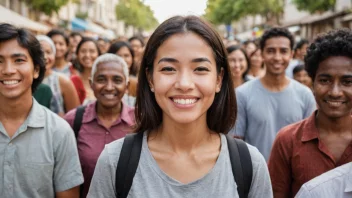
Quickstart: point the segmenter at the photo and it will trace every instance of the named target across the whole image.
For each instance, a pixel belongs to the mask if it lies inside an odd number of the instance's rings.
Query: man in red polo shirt
[[[309,48],[305,60],[305,64],[307,71],[313,82],[313,90],[318,107],[317,111],[313,113],[310,117],[300,122],[287,126],[280,130],[275,140],[271,153],[269,161],[269,169],[275,198],[283,198],[294,197],[302,185],[315,177],[336,167],[352,161],[352,120],[351,116],[352,104],[352,34],[351,30],[343,29],[345,30],[332,31],[326,34],[319,36]]]

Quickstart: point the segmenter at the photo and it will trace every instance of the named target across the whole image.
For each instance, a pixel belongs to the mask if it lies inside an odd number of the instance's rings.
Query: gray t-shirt
[[[162,197],[185,198],[204,198],[209,197],[234,198],[238,198],[237,187],[232,172],[231,164],[229,156],[226,137],[221,133],[221,150],[216,163],[210,172],[201,178],[188,184],[184,184],[170,177],[161,170],[152,155],[147,143],[147,133],[145,133],[143,139],[141,157],[139,163],[128,198],[151,198]],[[115,184],[115,176],[116,168],[124,139],[119,139],[107,145],[99,158],[94,174],[88,195],[91,198],[97,198],[116,197]],[[273,197],[270,178],[265,160],[258,150],[252,146],[248,145],[253,165],[253,175],[251,189],[249,195],[250,198],[259,197],[264,197],[268,198]]]
[[[268,161],[271,151],[272,145],[278,131],[283,127],[301,120],[311,115],[316,108],[316,103],[313,95],[310,89],[294,80],[290,79],[289,85],[282,92],[271,92],[265,88],[263,86],[259,79],[255,79],[241,86],[236,89],[236,95],[238,111],[237,119],[235,127],[230,131],[234,135],[244,137],[244,140],[248,143],[258,148],[258,149]]]

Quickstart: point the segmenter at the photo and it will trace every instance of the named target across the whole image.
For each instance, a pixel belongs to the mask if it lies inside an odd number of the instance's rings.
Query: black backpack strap
[[[82,125],[83,115],[85,111],[86,106],[84,106],[82,105],[77,108],[73,124],[73,130],[75,134],[76,139],[77,139],[79,131],[80,131],[81,125]]]
[[[226,135],[228,146],[230,159],[232,167],[232,169],[235,181],[238,187],[237,189],[240,198],[247,198],[251,187],[253,171],[251,157],[247,146],[245,142],[242,140],[234,138],[229,135]]]
[[[116,178],[115,185],[117,198],[127,198],[129,192],[131,188],[134,177],[138,166],[141,153],[143,136],[143,132],[138,133],[129,134],[125,137],[116,170]]]

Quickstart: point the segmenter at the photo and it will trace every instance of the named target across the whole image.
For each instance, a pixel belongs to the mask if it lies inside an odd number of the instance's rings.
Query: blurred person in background
[[[128,67],[130,76],[129,75],[130,83],[128,91],[128,95],[135,97],[136,96],[137,78],[138,74],[137,67],[135,63],[135,57],[134,52],[130,44],[127,42],[120,41],[112,44],[109,49],[108,52],[109,53],[115,54],[123,58],[126,63]]]
[[[109,39],[101,37],[99,37],[97,41],[98,46],[100,50],[101,54],[103,54],[107,53],[108,49],[109,49],[111,44]]]
[[[228,55],[227,60],[228,58],[228,63],[230,66],[234,88],[236,88],[249,80],[247,77],[247,73],[250,66],[249,60],[247,55],[245,51],[239,46],[234,45],[226,48]]]
[[[104,54],[97,58],[92,66],[91,75],[89,79],[91,87],[97,100],[89,103],[84,108],[80,122],[79,131],[76,131],[78,150],[84,178],[84,183],[81,189],[82,194],[81,197],[85,198],[88,192],[91,181],[98,158],[105,146],[107,144],[115,140],[125,137],[126,134],[132,131],[135,124],[134,115],[134,108],[125,104],[122,99],[128,87],[128,67],[121,57],[119,57],[113,54]],[[66,120],[75,131],[75,122],[80,107],[69,112],[65,116]]]
[[[307,72],[305,69],[304,65],[299,65],[295,67],[293,71],[293,79],[305,85],[311,89],[312,89],[312,81]]]
[[[293,70],[296,66],[300,65],[304,65],[304,56],[306,55],[308,46],[309,44],[308,40],[303,39],[299,41],[295,47],[293,59],[291,60],[289,65],[286,70],[286,75],[291,78],[293,78]]]
[[[96,41],[92,38],[84,37],[78,45],[77,48],[76,53],[77,57],[75,65],[77,66],[78,71],[79,71],[77,75],[71,77],[71,79],[75,85],[76,89],[80,96],[80,100],[82,104],[86,104],[91,101],[96,99],[90,85],[89,78],[91,76],[92,66],[97,57],[101,55],[100,50]]]
[[[257,47],[257,46],[254,41],[250,40],[248,40],[244,42],[242,46],[242,47],[245,51],[247,55],[248,56],[249,56],[254,52]]]
[[[238,115],[236,124],[233,130],[233,135],[241,137],[250,144],[257,147],[267,161],[269,158],[272,145],[279,130],[283,127],[309,117],[316,108],[316,103],[312,91],[305,86],[290,78],[286,77],[285,71],[292,57],[293,53],[294,39],[291,33],[285,28],[270,28],[265,31],[261,39],[260,44],[262,55],[266,68],[266,72],[263,77],[249,81],[236,89],[236,97],[238,104]]]
[[[81,34],[78,32],[72,32],[69,37],[69,52],[67,56],[67,61],[72,62],[76,59],[76,49],[78,44],[82,39],[83,38]]]
[[[249,70],[247,74],[248,79],[251,79],[260,78],[264,76],[266,71],[262,56],[261,51],[262,50],[258,47],[249,55],[250,65]]]
[[[143,56],[144,48],[145,44],[143,38],[142,38],[138,36],[133,36],[128,40],[134,52],[134,61],[139,71],[139,68],[142,56]]]
[[[56,51],[55,59],[55,63],[52,69],[55,71],[62,73],[68,77],[76,73],[73,67],[71,62],[67,61],[67,56],[69,52],[69,38],[64,32],[60,30],[55,29],[46,34],[48,35],[47,36],[51,38],[55,45]]]
[[[56,72],[52,70],[53,66],[55,63],[55,57],[56,49],[54,44],[52,40],[48,37],[44,35],[38,35],[37,38],[39,41],[44,54],[46,70],[44,80],[43,78],[43,83],[49,86],[52,92],[52,98],[50,108],[51,110],[61,116],[61,117],[65,115],[65,113],[75,108],[80,105],[79,99],[77,93],[73,84],[68,77],[60,73]]]

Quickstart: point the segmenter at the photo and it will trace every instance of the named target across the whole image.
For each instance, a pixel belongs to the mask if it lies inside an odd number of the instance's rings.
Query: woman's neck
[[[255,77],[262,75],[261,74],[261,69],[262,71],[261,67],[260,67],[255,66],[251,67],[249,72],[247,73]]]
[[[51,75],[52,73],[52,69],[50,68],[51,69],[47,69],[45,73],[44,77],[47,77]]]
[[[91,77],[91,68],[84,68],[82,72],[81,71],[81,76],[83,81],[89,81],[89,77]]]
[[[160,127],[150,134],[149,138],[154,138],[158,139],[167,145],[171,147],[174,152],[191,152],[194,148],[198,147],[211,138],[214,134],[207,126],[206,120],[203,118],[199,118],[201,119],[188,124],[184,124],[176,123],[168,119],[164,115],[163,122]]]
[[[243,84],[244,82],[244,81],[242,77],[236,77],[238,76],[234,77],[233,78],[233,82],[234,88],[235,88]]]
[[[55,63],[55,67],[60,70],[61,69],[63,69],[67,64],[67,62],[64,57],[60,58],[56,58]]]

